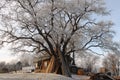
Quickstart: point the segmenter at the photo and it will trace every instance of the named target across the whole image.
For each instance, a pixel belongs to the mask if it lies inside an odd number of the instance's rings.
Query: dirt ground
[[[77,80],[75,79],[69,78],[64,76],[53,74],[39,73],[19,73],[15,74],[17,73],[12,74],[6,73],[8,74],[0,74],[0,80]]]

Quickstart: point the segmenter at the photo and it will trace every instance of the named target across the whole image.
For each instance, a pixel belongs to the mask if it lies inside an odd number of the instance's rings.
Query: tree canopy
[[[78,51],[87,49],[87,50],[91,48],[92,47],[100,47],[102,48],[106,43],[110,41],[112,36],[111,31],[111,25],[113,24],[111,21],[97,20],[98,15],[105,16],[109,14],[109,11],[106,10],[105,3],[101,0],[59,0],[25,0],[27,1],[21,0],[9,0],[6,4],[1,10],[1,16],[2,20],[1,24],[2,26],[0,30],[1,32],[1,39],[2,37],[1,43],[7,42],[8,43],[14,43],[13,48],[17,50],[17,51],[30,52],[34,53],[32,52],[38,53],[44,51],[48,53],[50,55],[56,55],[55,52],[55,48],[59,46],[60,50],[64,52],[64,54],[68,54],[74,51]]]

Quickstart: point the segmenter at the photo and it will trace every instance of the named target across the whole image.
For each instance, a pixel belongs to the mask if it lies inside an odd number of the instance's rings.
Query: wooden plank
[[[46,73],[51,73],[53,69],[55,64],[55,60],[54,56],[52,56],[48,65],[47,70],[46,68]]]

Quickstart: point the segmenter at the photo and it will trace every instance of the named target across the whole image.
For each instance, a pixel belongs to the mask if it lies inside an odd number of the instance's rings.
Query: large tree
[[[110,13],[106,9],[104,1],[100,0],[7,0],[5,6],[1,9],[0,13],[2,18],[0,31],[1,35],[1,44],[8,43],[12,43],[12,47],[15,51],[19,52],[30,53],[38,53],[42,55],[44,55],[44,53],[46,53],[50,56],[54,56],[56,60],[57,58],[61,64],[62,72],[63,75],[70,76],[69,67],[67,56],[68,56],[72,53],[77,54],[79,54],[84,51],[92,51],[91,47],[98,47],[103,48],[104,44],[105,44],[111,41],[112,36],[111,32],[111,28],[112,22],[110,21],[99,20],[100,17],[108,15]]]

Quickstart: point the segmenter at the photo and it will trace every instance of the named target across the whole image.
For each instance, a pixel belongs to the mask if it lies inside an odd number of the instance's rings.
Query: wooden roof
[[[34,57],[33,62],[36,62],[44,60],[50,59],[50,56],[42,56],[40,57]]]

